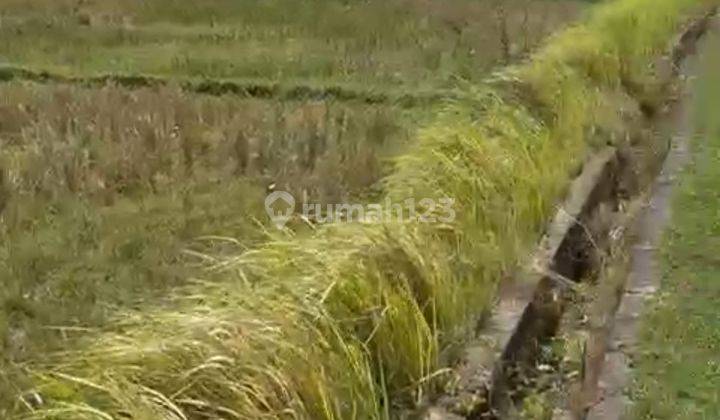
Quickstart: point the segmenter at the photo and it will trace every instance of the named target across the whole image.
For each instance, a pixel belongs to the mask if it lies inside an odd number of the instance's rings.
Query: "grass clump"
[[[422,223],[417,220],[342,224],[322,227],[311,237],[274,241],[216,264],[206,276],[222,280],[189,285],[166,306],[140,313],[123,314],[104,332],[89,336],[79,351],[59,355],[43,366],[34,366],[35,386],[22,400],[31,408],[35,393],[45,400],[41,407],[28,409],[30,418],[216,418],[280,418],[357,419],[389,418],[437,391],[454,347],[467,336],[490,307],[496,286],[533,245],[576,168],[592,144],[591,132],[613,115],[608,97],[623,88],[621,62],[648,63],[673,34],[681,18],[701,1],[620,0],[599,6],[586,23],[557,36],[529,62],[499,74],[495,84],[515,89],[468,86],[459,99],[445,105],[420,133],[418,146],[398,160],[396,169],[386,180],[387,196],[394,200],[454,197],[456,218],[448,223]],[[622,45],[618,31],[638,42],[632,49]],[[582,43],[572,42],[580,34]]]

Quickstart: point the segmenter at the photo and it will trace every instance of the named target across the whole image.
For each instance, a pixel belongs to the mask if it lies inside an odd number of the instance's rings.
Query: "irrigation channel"
[[[674,177],[687,160],[688,138],[686,79],[692,74],[693,57],[702,52],[708,32],[718,32],[718,17],[715,9],[689,22],[672,44],[663,62],[667,67],[667,97],[659,112],[644,113],[627,146],[603,148],[586,162],[580,174],[571,185],[565,202],[560,206],[537,250],[524,269],[501,287],[498,303],[487,325],[465,350],[463,360],[456,369],[457,383],[453,389],[420,411],[420,417],[427,420],[454,419],[495,419],[516,418],[528,397],[540,395],[552,406],[552,417],[557,420],[584,419],[619,419],[628,406],[623,391],[630,379],[629,351],[634,342],[644,301],[657,290],[656,248],[667,220]],[[564,349],[577,348],[576,357],[559,356],[554,349],[560,344]]]

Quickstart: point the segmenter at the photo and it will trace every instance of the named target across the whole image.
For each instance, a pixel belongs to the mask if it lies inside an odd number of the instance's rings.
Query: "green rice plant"
[[[40,407],[32,408],[32,398],[27,397],[27,418],[90,418],[183,419],[216,418],[381,419],[395,417],[403,408],[412,407],[437,392],[454,349],[468,336],[492,305],[497,284],[517,266],[537,239],[572,176],[593,146],[592,131],[619,117],[610,97],[623,89],[622,78],[648,65],[674,33],[683,17],[705,2],[685,0],[619,0],[600,5],[584,24],[557,35],[527,63],[509,69],[482,86],[467,86],[457,100],[439,107],[436,117],[420,131],[417,145],[398,160],[396,170],[384,180],[390,200],[454,197],[456,218],[448,223],[421,223],[417,220],[353,223],[320,227],[313,236],[275,240],[237,256],[218,260],[206,276],[220,281],[198,282],[179,291],[173,301],[154,310],[118,315],[118,321],[101,333],[89,335],[79,349],[55,356],[45,364],[34,367],[34,392],[45,400]]]

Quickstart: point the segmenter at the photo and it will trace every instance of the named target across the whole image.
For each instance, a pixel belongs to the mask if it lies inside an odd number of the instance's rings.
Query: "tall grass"
[[[81,350],[59,355],[35,369],[35,391],[45,403],[27,412],[30,418],[101,418],[126,417],[139,419],[230,418],[278,418],[359,419],[388,418],[437,391],[453,352],[490,307],[496,286],[534,244],[573,172],[596,140],[591,134],[620,121],[620,115],[612,109],[612,96],[626,89],[623,78],[633,77],[642,85],[651,79],[646,69],[673,34],[683,16],[704,2],[697,0],[619,0],[598,6],[586,23],[557,35],[527,63],[499,73],[488,85],[468,86],[463,97],[438,109],[436,118],[419,133],[419,145],[399,160],[396,171],[386,179],[388,195],[392,199],[454,197],[457,220],[444,224],[424,224],[416,221],[337,225],[321,228],[314,237],[272,242],[215,264],[208,276],[222,278],[221,282],[201,282],[179,293],[172,304],[142,313],[120,314],[118,321],[104,332],[89,336]],[[37,398],[26,395],[28,408]]]

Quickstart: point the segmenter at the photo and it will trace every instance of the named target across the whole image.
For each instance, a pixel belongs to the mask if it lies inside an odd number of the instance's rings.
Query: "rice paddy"
[[[488,74],[480,65],[468,78],[453,69],[453,98],[410,111],[393,106],[313,102],[273,103],[248,98],[199,96],[168,87],[127,91],[120,87],[88,88],[13,83],[0,87],[7,101],[0,110],[3,151],[3,280],[0,332],[5,336],[0,415],[40,419],[189,419],[212,418],[384,419],[402,417],[442,390],[458,349],[492,308],[495,290],[534,245],[573,175],[596,144],[624,141],[622,116],[612,99],[618,94],[648,101],[656,87],[651,67],[686,16],[704,3],[699,0],[618,0],[595,6],[582,21],[555,34],[525,60]],[[453,198],[454,220],[430,224],[412,220],[319,225],[275,231],[263,215],[262,202],[270,182],[316,202]],[[210,10],[226,10],[219,0],[202,12],[166,1],[154,11],[149,2],[118,6],[121,16],[137,14],[127,39],[140,43],[140,32],[165,26],[159,11],[177,28],[192,32],[197,20],[220,30],[243,19],[261,24],[255,13],[287,21],[293,9],[248,11],[238,4],[215,16]],[[13,52],[9,41],[0,53],[28,67],[78,74],[114,70],[187,77],[198,75],[182,65],[168,72],[161,64],[104,67],[82,59],[53,69],[46,65],[52,55]],[[109,30],[71,7],[57,2],[61,30]],[[394,84],[383,72],[352,70],[346,78],[334,66],[322,82]],[[383,39],[365,52],[371,58],[398,39],[381,31],[421,32],[415,26],[384,25],[381,19],[370,32]],[[63,53],[69,57],[99,42],[98,57],[126,44],[112,40],[87,35]],[[402,73],[402,87],[428,83],[444,88],[442,78],[433,80],[410,58],[401,62],[420,73]],[[283,38],[305,30],[319,38],[332,18],[311,26],[299,13],[297,26],[283,23]],[[40,32],[35,22],[27,39],[52,43],[54,27]],[[21,39],[30,20],[3,25]],[[256,77],[244,71],[229,74],[208,71],[202,77]],[[371,2],[369,7],[396,7],[392,13],[410,13],[401,7]],[[514,48],[505,41],[498,40],[500,56]],[[279,38],[278,33],[257,31],[250,38],[263,36]],[[346,6],[346,13],[371,13],[363,8]],[[466,36],[478,22],[470,21],[458,36]],[[304,77],[302,64],[288,80]],[[62,23],[72,15],[81,29]],[[124,7],[144,7],[142,15]],[[428,8],[438,3],[407,3]]]

